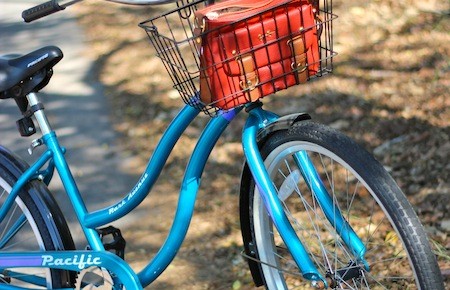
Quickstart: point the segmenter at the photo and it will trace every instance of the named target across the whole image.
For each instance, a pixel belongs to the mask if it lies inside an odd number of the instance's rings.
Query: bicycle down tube
[[[198,110],[190,106],[186,105],[180,112],[168,128],[159,143],[145,171],[133,189],[120,201],[114,205],[94,212],[88,213],[66,161],[64,157],[63,149],[59,145],[55,132],[51,130],[42,112],[43,117],[38,118],[39,126],[43,125],[46,134],[42,137],[44,144],[48,146],[48,150],[43,155],[22,177],[14,187],[10,200],[14,201],[14,192],[19,192],[21,187],[25,185],[28,181],[36,177],[36,173],[48,161],[52,159],[60,176],[90,246],[93,251],[92,256],[96,258],[99,264],[103,265],[100,257],[95,255],[104,249],[95,228],[116,220],[124,216],[140,204],[147,195],[160,173],[174,145],[186,128],[198,114]],[[174,258],[185,237],[194,210],[194,206],[202,172],[211,151],[219,137],[240,109],[235,109],[216,118],[211,119],[200,137],[187,168],[180,192],[179,205],[177,209],[172,228],[165,243],[149,264],[138,276],[142,285],[146,286],[156,279]],[[25,260],[25,267],[30,253],[12,255],[18,261]],[[68,255],[72,254],[72,259],[76,260],[75,256],[82,255],[77,251],[66,251]],[[38,103],[37,98],[30,99],[30,104]],[[45,253],[46,257],[51,257],[52,253]],[[9,265],[0,265],[0,269]],[[41,259],[44,265],[45,259]]]

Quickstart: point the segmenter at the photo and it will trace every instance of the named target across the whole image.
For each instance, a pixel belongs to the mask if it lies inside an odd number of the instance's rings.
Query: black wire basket
[[[226,7],[227,0],[220,2],[215,6],[211,6],[213,1],[200,1],[185,0],[176,2],[176,9],[141,23],[140,27],[144,28],[158,56],[162,61],[172,80],[175,88],[180,94],[184,102],[201,110],[209,116],[215,116],[219,110],[226,110],[234,108],[295,85],[304,83],[332,72],[332,59],[336,54],[333,50],[332,22],[337,16],[332,13],[332,0],[314,0],[278,1],[276,5],[261,9],[255,13],[247,13],[241,19],[232,14],[239,14],[236,7]],[[202,13],[218,5],[221,7],[220,12],[238,19],[224,23],[214,23],[215,15],[205,19]]]

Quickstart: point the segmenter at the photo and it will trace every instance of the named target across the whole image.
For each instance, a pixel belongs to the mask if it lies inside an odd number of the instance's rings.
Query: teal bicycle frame
[[[193,213],[197,194],[201,181],[201,176],[208,158],[219,137],[242,108],[220,113],[216,118],[212,118],[203,131],[189,161],[181,187],[177,209],[171,229],[163,245],[147,266],[140,273],[135,274],[126,262],[105,250],[96,228],[103,226],[125,216],[138,206],[150,192],[177,141],[191,122],[200,113],[198,109],[186,105],[168,127],[155,150],[145,170],[132,190],[119,202],[106,208],[93,212],[88,212],[64,156],[65,150],[60,145],[54,130],[42,130],[43,135],[42,140],[47,149],[31,167],[20,177],[0,210],[0,220],[6,216],[8,209],[12,206],[22,187],[32,179],[39,179],[48,184],[51,180],[55,167],[59,175],[90,247],[91,251],[35,252],[0,254],[0,271],[16,267],[47,267],[78,271],[91,266],[103,267],[112,272],[119,282],[129,289],[141,289],[154,281],[169,265],[178,251],[186,235]],[[278,116],[255,106],[250,112],[242,134],[242,142],[246,159],[268,212],[304,277],[312,281],[321,281],[327,285],[325,278],[318,271],[285,215],[281,202],[266,170],[257,145],[257,133],[268,125],[278,120]],[[328,219],[354,254],[364,263],[365,247],[342,216],[315,172],[314,166],[309,162],[306,154],[298,153],[294,156],[306,180],[310,180],[310,185],[318,197],[318,201],[326,213]],[[36,276],[34,283],[45,286],[45,280]],[[29,97],[30,105],[38,104],[37,98]],[[43,111],[36,116],[41,125],[42,121]],[[5,284],[2,289],[19,289]],[[15,233],[11,231],[4,239]],[[13,272],[9,271],[9,275],[14,276]]]

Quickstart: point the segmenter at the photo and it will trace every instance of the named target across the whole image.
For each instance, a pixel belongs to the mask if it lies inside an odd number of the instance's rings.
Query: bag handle
[[[260,1],[244,0],[227,0],[229,1],[225,1],[208,6],[201,10],[201,14],[206,14],[209,12],[218,11],[229,8],[252,8],[256,9],[260,7],[262,7],[269,4],[276,0],[267,0],[260,4]]]
[[[248,0],[229,0],[227,1],[221,2],[204,8],[196,12],[196,17],[199,19],[206,17],[206,15],[212,12],[233,8],[243,8],[242,11],[237,11],[222,13],[217,14],[221,16],[233,15],[243,13],[248,13],[253,10],[260,10],[266,6],[274,6],[274,2],[281,5],[281,4],[294,2],[299,0],[267,0],[262,3],[260,1]]]

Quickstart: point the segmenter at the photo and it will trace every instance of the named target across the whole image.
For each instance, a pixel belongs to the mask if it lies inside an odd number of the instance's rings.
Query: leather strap
[[[280,4],[284,2],[290,2],[287,0],[277,0],[279,1],[271,0],[260,1],[248,0],[230,0],[226,1],[220,2],[214,4],[198,10],[195,14],[196,18],[200,19],[207,18],[212,19],[216,19],[220,17],[234,16],[238,13],[248,13],[254,10],[258,11],[258,10],[262,9],[267,6],[269,7],[274,2],[276,3],[281,2]]]
[[[272,8],[284,5],[290,5],[301,1],[303,0],[263,0],[259,1],[251,0],[225,0],[227,1],[218,2],[212,5],[210,5],[196,11],[195,14],[196,21],[201,27],[201,23],[205,18],[206,22],[210,22],[212,29],[226,25],[241,20],[249,18],[262,12],[267,11]]]
[[[259,80],[255,64],[253,58],[251,54],[244,54],[236,59],[237,63],[238,62],[241,74],[240,79],[241,79],[240,84],[241,87],[251,102],[258,100],[261,96],[260,90],[255,88],[259,84]]]
[[[212,90],[209,83],[209,77],[206,68],[201,68],[200,73],[200,94],[201,100],[204,104],[208,105],[209,104],[213,101]]]
[[[298,35],[300,36],[295,37],[287,43],[291,46],[293,56],[295,61],[291,64],[291,68],[297,73],[298,82],[303,83],[307,82],[308,78],[307,60],[307,56],[305,46],[302,35]]]

